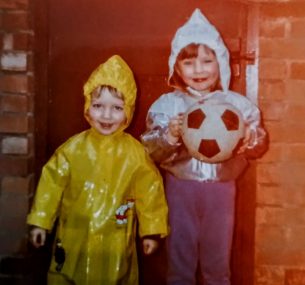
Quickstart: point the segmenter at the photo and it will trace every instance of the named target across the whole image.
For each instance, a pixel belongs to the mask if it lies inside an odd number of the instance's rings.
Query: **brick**
[[[5,29],[7,31],[26,30],[30,29],[28,14],[26,11],[17,11],[19,12],[11,11],[13,12],[8,12],[3,14],[2,19],[3,29]]]
[[[285,85],[285,92],[287,100],[289,100],[295,103],[298,103],[303,104],[305,101],[305,92],[304,94],[305,86],[305,81],[301,80],[297,80],[287,79]]]
[[[305,16],[305,2],[301,1],[290,2],[280,3],[275,3],[272,1],[273,3],[265,3],[261,6],[261,10],[260,10],[262,19],[263,18],[280,18],[299,17],[304,18]]]
[[[11,254],[19,251],[20,250],[20,246],[25,238],[25,229],[22,233],[20,229],[17,233],[12,231],[8,233],[3,231],[2,235],[0,230],[0,238],[1,242],[0,245],[0,249],[1,255],[11,255]]]
[[[286,95],[285,90],[285,84],[283,80],[279,80],[265,79],[261,78],[259,84],[259,100],[268,100],[271,102],[278,100],[284,100]]]
[[[301,269],[289,269],[285,271],[285,285],[305,285],[305,268]]]
[[[285,149],[285,154],[284,156],[286,161],[297,162],[295,161],[304,162],[305,160],[305,144],[303,143],[300,143],[296,144],[290,144],[288,148],[287,146]]]
[[[29,159],[25,157],[11,156],[2,156],[0,162],[0,175],[9,176],[24,176],[29,174],[31,169],[29,167],[30,161]]]
[[[280,101],[275,101],[270,104],[270,101],[260,101],[260,108],[263,113],[264,117],[265,120],[270,121],[279,121],[283,119],[283,114],[285,114],[288,107],[287,105]]]
[[[9,33],[7,33],[3,35],[3,50],[12,50],[13,48],[13,34]]]
[[[26,220],[27,212],[22,213],[22,215],[20,216],[7,216],[4,214],[1,215],[0,221],[0,225],[2,229],[11,234],[17,234],[15,233],[22,234],[26,231]],[[17,204],[15,207],[13,206],[12,209],[16,209],[14,208],[18,206]],[[13,213],[15,211],[9,211],[9,212]],[[12,205],[13,204],[9,203],[10,206],[12,206]],[[9,210],[6,208],[4,208],[4,210]],[[21,206],[24,208],[24,205]],[[0,204],[1,206],[1,202],[0,200]],[[24,203],[24,201],[21,202]]]
[[[305,207],[305,189],[303,185],[298,185],[294,183],[290,184],[273,185],[267,184],[257,184],[257,202],[259,206],[267,206],[265,205],[274,206],[298,207]]]
[[[17,93],[26,93],[30,91],[29,88],[29,77],[28,79],[27,75],[5,75],[1,77],[0,78],[0,90],[8,92]]]
[[[0,114],[0,132],[9,133],[25,133],[29,131],[29,119],[27,115],[25,114]]]
[[[29,5],[29,0],[0,0],[0,9],[24,9],[28,7]]]
[[[270,141],[273,143],[274,142],[297,143],[303,143],[305,140],[305,131],[304,133],[305,124],[303,121],[297,122],[286,122],[283,118],[282,122],[274,121],[267,121],[265,122],[265,126],[268,132]]]
[[[259,33],[260,37],[275,38],[281,38],[285,37],[286,33],[287,27],[289,24],[289,22],[285,19],[277,19],[273,20],[266,20],[260,21],[260,28]]]
[[[305,110],[305,102],[301,103],[295,103],[293,102],[288,104],[283,115],[283,119],[284,117],[287,122],[297,122],[303,119],[304,118]]]
[[[271,143],[282,143],[285,141],[283,136],[283,132],[282,131],[283,127],[281,123],[276,121],[269,121],[271,122],[265,121],[265,128],[269,135],[270,144]]]
[[[2,70],[13,71],[26,71],[27,69],[27,54],[24,52],[13,53],[9,52],[11,53],[3,53],[1,56],[1,66]]]
[[[305,110],[305,102],[295,103],[290,101],[288,101],[286,97],[285,100],[281,101],[274,101],[272,102],[268,100],[260,100],[260,108],[262,111],[263,116],[265,121],[281,121],[285,123],[292,123],[301,122],[301,126],[303,126],[302,121],[304,116]]]
[[[17,113],[27,112],[29,108],[28,106],[28,102],[29,98],[27,96],[19,95],[5,95],[1,97],[0,98],[0,110],[6,112],[19,112]]]
[[[299,38],[303,39],[305,36],[305,19],[300,19],[302,20],[295,20],[291,22],[291,28],[290,37],[295,38]]]
[[[5,195],[8,194],[12,195],[17,194],[21,194],[26,195],[31,192],[33,185],[33,181],[34,179],[33,175],[30,175],[26,177],[6,176],[2,178],[1,187],[1,193]]]
[[[260,265],[264,265],[295,266],[302,266],[305,262],[304,236],[305,232],[305,227],[301,227],[279,226],[266,225],[262,226],[258,226],[256,230],[256,241],[255,241],[257,249],[256,252],[256,264]]]
[[[271,38],[269,39],[260,39],[259,44],[260,52],[260,56],[263,58],[271,58],[275,59],[276,58],[282,60],[280,61],[291,59],[304,60],[305,58],[305,40],[303,39],[277,39]]]
[[[271,145],[270,143],[268,150],[261,159],[261,160],[263,163],[267,163],[283,161],[284,159],[286,145],[279,143],[272,143]]]
[[[256,201],[259,207],[260,206],[268,205],[271,206],[279,206],[283,204],[284,196],[284,191],[282,187],[278,185],[262,184],[259,183],[257,186],[256,197]]]
[[[272,266],[257,266],[255,269],[255,283],[253,284],[266,285],[284,285],[283,281],[285,272],[284,267],[280,266],[274,266],[270,265]]]
[[[26,32],[19,32],[12,34],[13,38],[13,49],[15,50],[19,50],[28,51],[33,49],[34,47],[34,36],[32,33]]]
[[[262,164],[257,170],[257,182],[260,183],[278,184],[279,185],[287,183],[290,184],[295,184],[305,186],[304,174],[303,170],[305,166],[305,162],[297,162],[293,163],[289,162],[283,162],[285,163],[269,164]]]
[[[7,137],[3,139],[1,144],[2,148],[2,153],[5,154],[27,154],[28,152],[28,139],[23,137]]]
[[[289,225],[289,227],[305,226],[305,209],[302,207],[299,208],[295,207],[290,207],[286,208],[282,207],[274,207],[266,206],[264,207],[258,207],[256,214],[256,225],[263,225],[276,226]]]
[[[291,71],[290,78],[295,79],[299,79],[304,80],[305,78],[305,63],[303,62],[295,62],[291,63]]]
[[[263,165],[258,169],[257,170],[257,182],[260,183],[273,184],[280,183],[277,176],[278,172],[275,165],[273,164],[265,164],[267,165]]]
[[[288,71],[288,66],[286,62],[282,60],[266,59],[261,59],[259,65],[260,72],[259,73],[259,78],[266,79],[284,79],[287,77]]]
[[[29,210],[29,199],[28,195],[12,193],[13,194],[2,194],[1,197],[0,201],[1,211],[2,216],[9,218],[13,218],[24,219],[24,223],[25,221],[25,217],[26,217]]]

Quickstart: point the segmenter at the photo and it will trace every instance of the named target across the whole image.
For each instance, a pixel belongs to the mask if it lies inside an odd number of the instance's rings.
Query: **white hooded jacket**
[[[199,44],[203,44],[214,50],[218,61],[220,72],[220,80],[223,90],[207,94],[203,96],[196,91],[187,86],[188,95],[183,90],[176,89],[172,92],[163,95],[153,103],[148,112],[147,119],[147,130],[141,137],[142,142],[154,160],[159,163],[162,168],[168,171],[175,176],[182,179],[188,179],[200,181],[226,181],[236,179],[241,173],[247,165],[247,158],[255,158],[262,154],[266,148],[266,134],[260,125],[260,111],[255,105],[244,96],[235,92],[228,90],[230,81],[230,74],[229,55],[228,51],[215,27],[203,16],[199,9],[196,9],[188,21],[181,27],[177,31],[172,41],[171,52],[169,59],[169,85],[175,87],[172,81],[172,77],[176,60],[179,53],[183,48],[192,43]],[[185,112],[190,106],[200,99],[207,100],[214,96],[225,101],[236,107],[242,114],[245,124],[249,126],[252,132],[252,140],[249,147],[244,154],[235,156],[230,159],[220,163],[206,163],[191,157],[183,143],[171,144],[167,141],[168,124],[171,118]]]

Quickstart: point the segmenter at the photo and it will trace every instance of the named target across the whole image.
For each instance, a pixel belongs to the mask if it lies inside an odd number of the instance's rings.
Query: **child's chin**
[[[95,129],[99,134],[107,136],[108,135],[114,134],[113,133],[117,130],[107,130]]]
[[[101,131],[100,134],[105,135],[111,135],[115,132],[113,131]]]

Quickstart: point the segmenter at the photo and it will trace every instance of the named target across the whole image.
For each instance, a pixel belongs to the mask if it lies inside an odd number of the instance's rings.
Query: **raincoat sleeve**
[[[259,157],[264,153],[266,152],[268,145],[267,133],[264,129],[261,124],[261,117],[259,109],[253,104],[249,104],[245,109],[245,120],[246,124],[250,129],[251,133],[250,140],[248,147],[245,152],[245,156],[250,159],[258,158]]]
[[[133,185],[135,192],[135,204],[139,225],[139,236],[142,237],[150,235],[158,235],[162,238],[168,235],[168,210],[164,192],[162,177],[147,155],[145,155],[146,162],[139,167],[139,169],[134,177],[134,181]]]
[[[30,213],[27,218],[27,224],[33,225],[49,230],[51,230],[56,219],[63,192],[68,182],[69,176],[69,164],[65,156],[61,151],[57,151],[50,159],[44,167],[43,167],[41,176],[38,185],[33,205]]]

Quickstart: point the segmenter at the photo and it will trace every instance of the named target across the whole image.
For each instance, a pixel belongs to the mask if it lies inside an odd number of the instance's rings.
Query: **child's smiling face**
[[[124,101],[120,98],[111,93],[109,89],[103,88],[100,92],[100,96],[92,96],[91,102],[90,106],[88,110],[88,115],[90,119],[91,126],[97,130],[100,134],[105,135],[110,135],[117,131],[126,121],[126,115],[124,109]]]
[[[219,80],[219,67],[217,59],[213,51],[209,49],[202,45],[199,45],[198,49],[198,53],[197,57],[186,58],[178,61],[177,64],[177,72],[186,85],[198,91],[203,92],[210,92],[217,84]]]

